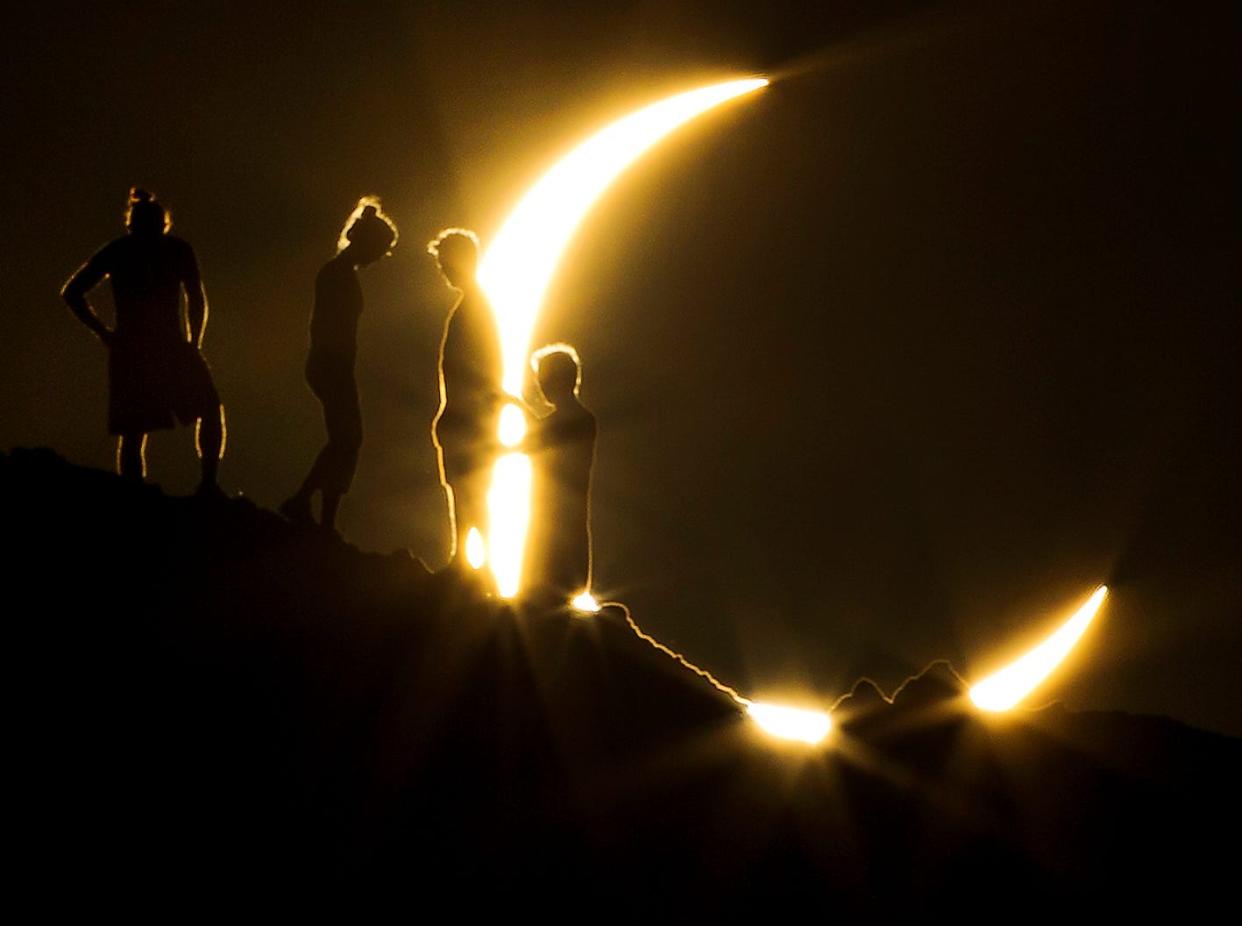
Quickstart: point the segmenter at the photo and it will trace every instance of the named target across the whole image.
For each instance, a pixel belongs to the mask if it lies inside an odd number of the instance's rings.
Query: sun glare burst
[[[521,394],[532,332],[545,293],[564,250],[588,211],[612,182],[641,155],[678,127],[723,103],[767,85],[767,79],[753,78],[709,85],[656,102],[609,125],[566,154],[529,189],[500,228],[480,262],[478,279],[494,310],[502,351],[504,389],[516,397]],[[489,498],[490,559],[500,595],[511,598],[520,589],[521,565],[529,513],[529,499],[518,500],[514,493],[529,493],[529,463],[522,479],[512,454],[497,462]],[[502,442],[507,435],[502,417]],[[520,437],[505,446],[515,446]]]
[[[1074,647],[1097,614],[1108,592],[1107,586],[1100,585],[1086,603],[1068,620],[1044,641],[1007,666],[970,688],[971,701],[980,709],[991,712],[1002,712],[1012,709],[1032,692],[1059,666]]]
[[[832,724],[830,715],[826,712],[751,701],[745,702],[748,715],[768,734],[778,738],[798,741],[811,745],[819,744],[830,732]]]
[[[578,612],[584,614],[594,614],[600,611],[600,605],[593,595],[588,591],[585,590],[571,600],[571,606]]]

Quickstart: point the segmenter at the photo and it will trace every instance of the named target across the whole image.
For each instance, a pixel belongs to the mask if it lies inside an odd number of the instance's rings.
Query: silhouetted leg
[[[486,467],[480,466],[470,474],[467,481],[469,486],[468,490],[471,501],[470,526],[475,527],[486,542],[489,535],[489,523],[487,503],[487,496],[490,480],[490,473]]]
[[[141,482],[146,477],[145,453],[147,434],[139,432],[129,432],[121,435],[118,441],[117,456],[117,471],[123,478]]]
[[[469,533],[472,528],[478,528],[481,534],[486,538],[485,528],[480,521],[473,481],[465,475],[459,475],[447,486],[450,502],[450,514],[452,518],[454,545],[452,565],[467,573],[472,573],[473,569],[468,562],[467,551]]]
[[[199,419],[196,428],[196,444],[201,463],[202,472],[200,490],[212,490],[217,486],[219,463],[224,453],[225,433],[224,411],[221,405],[216,413]]]
[[[459,538],[458,534],[455,496],[451,485],[444,476],[442,471],[442,479],[441,483],[445,493],[449,525],[449,557],[450,565],[456,564],[464,542],[464,537]]]
[[[467,541],[471,529],[477,529],[484,540],[488,538],[488,523],[486,498],[490,473],[483,467],[470,469],[469,474],[461,475],[451,487],[456,518],[456,533],[457,547],[454,559],[456,565],[468,573],[476,574],[468,561],[466,554]]]
[[[321,402],[328,439],[317,455],[311,468],[297,492],[278,507],[281,513],[296,523],[312,524],[311,499],[315,491],[322,491],[321,524],[328,529],[335,529],[335,521],[342,496],[347,493],[352,484],[363,438],[361,413],[357,390],[352,375],[317,379],[311,387]]]
[[[330,453],[330,442],[320,450],[297,492],[279,506],[280,513],[295,523],[305,525],[314,524],[311,502],[314,492],[321,488],[324,472],[329,464],[324,459],[325,455]]]
[[[327,530],[335,530],[335,522],[342,496],[335,492],[324,490],[322,498],[321,526]]]
[[[445,488],[449,504],[452,550],[450,565],[467,570],[466,549],[469,526],[469,505],[462,484],[458,479],[446,483]]]

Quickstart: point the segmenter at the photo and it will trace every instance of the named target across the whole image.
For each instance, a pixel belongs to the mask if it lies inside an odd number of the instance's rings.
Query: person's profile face
[[[373,234],[360,236],[351,242],[354,261],[358,266],[368,266],[388,255],[392,244],[391,237]]]
[[[359,255],[359,266],[369,266],[377,262],[388,255],[388,247],[372,246],[362,251]]]
[[[569,369],[555,368],[548,371],[538,379],[540,390],[545,398],[550,404],[559,405],[573,396],[576,384],[576,369]]]

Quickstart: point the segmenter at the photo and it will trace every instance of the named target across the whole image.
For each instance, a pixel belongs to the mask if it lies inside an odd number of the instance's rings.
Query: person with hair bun
[[[117,469],[124,478],[142,481],[146,476],[145,451],[148,432],[194,422],[201,467],[200,494],[218,494],[218,466],[224,450],[224,412],[201,349],[208,313],[206,296],[194,251],[187,242],[170,234],[171,215],[151,192],[135,187],[131,189],[125,219],[128,233],[102,247],[63,286],[61,296],[78,318],[99,337],[109,352],[109,432],[118,436]],[[110,279],[115,308],[115,325],[110,329],[91,308],[86,295],[106,278]],[[181,293],[186,293],[184,321],[182,316]]]
[[[338,239],[338,253],[323,266],[316,277],[314,302],[310,319],[309,348],[305,369],[307,383],[322,405],[327,438],[298,491],[281,505],[279,511],[295,523],[313,525],[312,499],[315,492],[321,493],[320,526],[333,532],[340,503],[352,484],[363,439],[361,410],[355,377],[358,321],[363,310],[363,296],[356,270],[370,265],[390,254],[399,236],[394,222],[383,211],[379,198],[363,196],[347,220]]]

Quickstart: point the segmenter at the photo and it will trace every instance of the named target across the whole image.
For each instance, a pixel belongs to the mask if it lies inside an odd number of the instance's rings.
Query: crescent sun
[[[708,85],[655,102],[613,122],[573,148],[542,175],[509,214],[481,259],[477,278],[492,305],[502,349],[504,389],[515,396],[521,394],[533,330],[547,290],[567,245],[599,197],[630,165],[676,129],[728,101],[769,85],[767,78],[753,77]],[[531,463],[523,453],[509,452],[496,461],[489,498],[492,525],[485,556],[502,597],[511,598],[520,590],[523,553],[530,514]],[[983,711],[1007,711],[1023,699],[1063,662],[1099,609],[1107,590],[1102,585],[1070,621],[1042,644],[971,689],[972,700]],[[759,724],[777,736],[818,743],[831,726],[827,714],[753,702],[733,694]],[[499,439],[504,446],[515,447],[523,437],[524,423],[518,409],[510,407],[501,416]],[[587,588],[575,600],[581,610],[592,610],[596,603]],[[469,543],[479,549],[484,542],[473,532]]]

